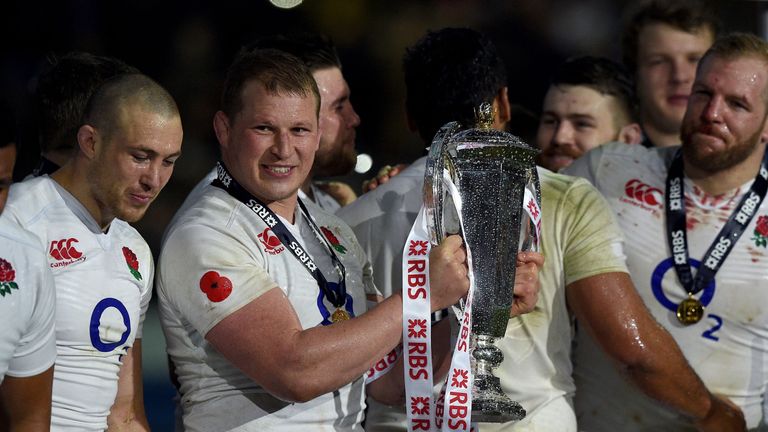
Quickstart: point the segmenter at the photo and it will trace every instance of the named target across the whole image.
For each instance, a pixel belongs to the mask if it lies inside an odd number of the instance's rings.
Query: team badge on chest
[[[10,295],[13,289],[18,290],[18,285],[15,281],[15,272],[10,262],[0,258],[0,295],[4,297],[6,294]]]
[[[336,236],[329,228],[325,227],[320,227],[323,234],[330,243],[333,248],[338,252],[344,254],[346,253],[346,249],[340,242]]]
[[[122,250],[124,256],[129,269],[134,278],[140,281],[143,279],[139,271],[139,263],[137,258],[133,251],[127,247],[123,247]]]
[[[755,244],[757,246],[765,248],[768,247],[768,216],[762,215],[757,218],[753,237],[751,239]]]

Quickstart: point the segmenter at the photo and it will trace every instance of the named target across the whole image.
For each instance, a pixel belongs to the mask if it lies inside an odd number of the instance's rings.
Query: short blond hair
[[[710,48],[704,55],[699,62],[698,69],[710,58],[733,59],[747,57],[756,59],[764,63],[768,69],[768,42],[757,36],[751,33],[733,32],[718,38]],[[763,95],[768,108],[768,86],[767,84]]]

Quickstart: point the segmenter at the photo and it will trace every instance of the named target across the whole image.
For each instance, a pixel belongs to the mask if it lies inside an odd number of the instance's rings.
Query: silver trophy
[[[459,123],[453,122],[442,127],[435,137],[429,151],[424,187],[424,201],[432,244],[439,244],[446,235],[461,233],[471,253],[474,278],[470,348],[474,379],[472,391],[472,421],[499,423],[520,420],[527,415],[522,406],[504,394],[498,378],[491,371],[500,365],[503,359],[502,351],[494,345],[494,339],[505,335],[513,298],[517,253],[521,250],[536,250],[538,243],[535,226],[522,207],[526,188],[540,205],[540,190],[534,159],[538,152],[511,134],[491,129],[494,114],[490,104],[484,104],[475,111],[478,118],[476,128],[461,130]],[[452,194],[448,193],[447,180],[456,186],[461,204],[462,229]]]

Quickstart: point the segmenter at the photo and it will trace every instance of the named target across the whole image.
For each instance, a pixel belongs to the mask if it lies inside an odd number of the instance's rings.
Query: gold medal
[[[684,325],[689,325],[694,324],[700,321],[704,314],[704,307],[698,299],[689,294],[689,297],[682,301],[678,306],[676,315],[679,321]]]
[[[331,317],[331,322],[335,323],[342,321],[350,320],[350,316],[348,312],[342,308],[337,308],[333,313]]]

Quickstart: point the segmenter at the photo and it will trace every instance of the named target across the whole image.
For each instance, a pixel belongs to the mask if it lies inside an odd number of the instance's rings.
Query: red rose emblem
[[[15,272],[9,262],[1,258],[0,259],[0,282],[11,282],[15,281]]]
[[[226,299],[230,294],[233,287],[230,279],[214,271],[207,271],[202,277],[199,284],[202,292],[205,293],[209,300],[213,302],[220,302]]]
[[[765,237],[768,237],[768,216],[763,215],[758,217],[758,219],[756,223],[756,228],[755,230],[761,235]]]
[[[131,269],[136,270],[138,270],[138,266],[139,266],[138,260],[135,254],[127,247],[123,247],[122,249],[124,257],[125,257],[126,261]]]
[[[346,248],[342,245],[340,243],[338,239],[331,230],[326,227],[320,227],[323,234],[328,240],[336,251],[343,254],[346,253]]]
[[[14,289],[18,290],[18,285],[15,281],[15,272],[9,262],[1,258],[0,259],[0,296],[5,297],[6,294],[11,294],[13,288]]]
[[[133,251],[127,247],[123,247],[122,250],[125,259],[131,273],[137,280],[142,280],[142,276],[138,270],[139,268],[139,263],[137,258]]]

